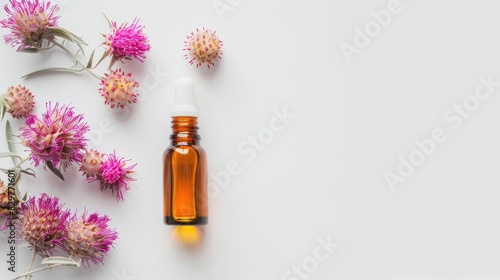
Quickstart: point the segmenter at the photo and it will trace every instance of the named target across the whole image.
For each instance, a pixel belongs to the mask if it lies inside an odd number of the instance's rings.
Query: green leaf
[[[0,112],[0,120],[1,122],[4,118],[5,114],[7,110],[7,109],[3,102],[1,103]]]
[[[110,29],[112,29],[112,24],[110,20],[108,18],[104,13],[102,13],[106,20],[108,24]]]
[[[71,72],[75,73],[83,71],[85,69],[76,69],[61,67],[47,67],[49,68],[44,68],[27,74],[21,77],[22,78],[26,78],[30,76],[46,73],[51,72],[59,72],[57,71],[64,72]]]
[[[22,158],[16,154],[12,152],[3,152],[1,153],[0,154],[0,158],[9,157],[14,158],[18,158],[16,159],[22,160]]]
[[[95,48],[92,52],[87,64],[86,68],[89,69],[93,68],[92,67],[93,60],[95,52]]]
[[[81,264],[81,259],[73,260],[75,259],[65,257],[57,256],[52,256],[54,257],[49,257],[45,258],[42,260],[42,264],[47,265],[61,265],[79,267]]]
[[[62,28],[54,27],[50,27],[52,28],[47,28],[47,32],[49,32],[55,35],[75,43],[79,45],[83,45],[87,46],[89,45],[78,36],[69,31]]]
[[[110,52],[109,49],[105,51],[99,60],[94,67],[95,68],[107,57],[108,57]]]
[[[7,119],[6,126],[6,137],[8,148],[8,149],[10,152],[15,154],[15,148],[13,143],[14,141],[12,138],[13,135],[12,132],[11,126],[9,121]],[[11,157],[15,166],[17,166],[18,165],[17,160],[19,160],[15,157]]]
[[[78,46],[83,55],[85,55],[84,49],[83,49],[82,45],[87,46],[89,45],[79,37],[76,35],[67,30],[66,30],[62,28],[54,27],[52,28],[47,28],[47,31],[51,32],[54,35],[74,43]]]
[[[59,169],[57,169],[54,167],[52,162],[51,161],[47,161],[47,166],[49,169],[51,171],[58,177],[63,181],[64,181],[64,178],[62,174]]]
[[[22,173],[32,176],[36,178],[36,174],[34,170],[30,168],[25,169],[21,170]]]
[[[18,52],[27,53],[37,53],[39,52],[39,48],[26,48],[18,50]]]
[[[108,69],[109,71],[118,60],[114,57],[112,57],[112,60],[111,58],[110,63],[108,67]]]

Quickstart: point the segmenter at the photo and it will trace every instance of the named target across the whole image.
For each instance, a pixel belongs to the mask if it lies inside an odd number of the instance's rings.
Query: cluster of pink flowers
[[[121,108],[137,101],[137,88],[139,84],[131,78],[131,73],[125,73],[121,68],[111,69],[115,62],[136,59],[142,63],[146,59],[146,55],[151,49],[148,38],[144,32],[144,26],[139,24],[139,19],[135,18],[132,23],[124,23],[119,25],[114,21],[110,22],[111,30],[109,34],[103,34],[104,41],[101,45],[105,47],[103,58],[109,56],[111,60],[108,71],[109,72],[99,76],[91,71],[104,60],[102,59],[93,66],[93,54],[89,59],[88,63],[84,63],[59,42],[57,38],[76,43],[80,49],[86,44],[82,39],[65,29],[58,26],[58,15],[59,7],[50,3],[37,0],[10,0],[10,5],[3,6],[9,17],[0,21],[0,26],[10,30],[10,33],[4,36],[5,42],[17,48],[18,51],[37,50],[45,50],[53,46],[59,47],[74,57],[81,70],[85,70],[100,80],[102,86],[98,92],[105,98],[104,102],[112,108]],[[72,71],[76,70],[72,68],[57,68]]]
[[[103,37],[101,44],[91,52],[83,52],[88,45],[78,36],[58,25],[59,15],[59,6],[48,1],[38,0],[11,0],[3,7],[8,17],[0,20],[0,27],[10,31],[4,37],[4,42],[19,51],[36,53],[49,52],[55,48],[59,48],[74,59],[75,64],[71,67],[49,67],[28,74],[24,77],[49,71],[69,71],[73,73],[89,73],[99,80],[98,92],[103,98],[104,104],[112,108],[123,108],[137,102],[139,83],[132,78],[132,74],[118,67],[114,69],[115,64],[135,60],[143,64],[151,47],[143,26],[136,17],[131,23],[127,22],[120,24],[115,21],[109,21],[110,29]],[[123,201],[125,192],[130,190],[129,182],[136,180],[132,177],[136,165],[113,152],[109,154],[87,149],[88,140],[86,136],[90,128],[83,115],[76,113],[73,105],[62,105],[56,102],[47,102],[44,112],[40,115],[33,113],[35,105],[33,92],[23,86],[10,86],[5,94],[0,95],[0,122],[7,112],[15,119],[26,118],[19,130],[19,136],[13,133],[8,120],[6,125],[8,142],[15,143],[12,137],[18,137],[29,154],[28,158],[23,159],[17,155],[9,143],[9,153],[3,153],[2,157],[12,156],[16,172],[33,175],[32,168],[20,169],[22,164],[29,159],[35,167],[41,166],[64,180],[62,171],[66,172],[72,165],[77,165],[89,183],[98,182],[101,191],[111,190],[117,201]],[[105,215],[85,211],[78,215],[61,204],[58,197],[42,194],[36,198],[32,197],[24,203],[26,196],[22,199],[16,184],[12,189],[0,180],[0,217],[12,215],[13,208],[18,219],[16,223],[18,238],[26,242],[33,251],[50,262],[65,264],[59,257],[49,258],[60,251],[68,255],[67,261],[74,260],[85,265],[102,263],[118,237],[116,230],[108,226],[110,219]],[[56,266],[48,264],[44,268],[32,270],[18,277],[31,278],[30,274],[46,269],[51,269]],[[99,64],[109,59],[109,66],[100,74],[96,74]],[[92,53],[87,59],[84,53]],[[102,52],[102,56],[95,53]]]
[[[139,24],[137,17],[131,24],[125,22],[119,26],[114,20],[110,24],[112,28],[111,33],[104,35],[105,41],[103,45],[107,47],[107,52],[111,57],[110,68],[117,61],[124,62],[124,60],[131,60],[134,58],[143,63],[151,47],[148,38],[143,32],[144,26]],[[126,73],[120,68],[116,69],[109,69],[109,73],[105,73],[100,82],[101,87],[99,91],[101,95],[105,100],[104,102],[112,108],[123,108],[128,105],[136,102],[138,94],[137,90],[139,83],[132,79],[132,73]]]
[[[130,23],[119,24],[115,21],[109,21],[110,32],[102,35],[104,39],[99,46],[103,53],[100,59],[94,64],[95,49],[89,59],[85,58],[83,47],[88,46],[81,38],[58,25],[58,5],[40,0],[9,0],[9,4],[3,6],[8,18],[0,20],[0,27],[10,30],[4,37],[5,43],[14,47],[17,51],[32,52],[50,51],[54,47],[58,47],[72,57],[76,64],[72,67],[51,67],[30,73],[26,76],[47,71],[56,71],[87,72],[99,80],[98,91],[107,106],[122,109],[138,101],[139,83],[132,78],[132,74],[125,71],[121,68],[113,68],[118,62],[123,64],[134,59],[142,64],[151,48],[148,37],[144,32],[145,26],[136,18]],[[90,129],[83,116],[74,112],[74,107],[57,103],[47,102],[45,112],[40,116],[32,113],[34,108],[34,95],[25,87],[20,85],[7,88],[7,93],[0,96],[0,121],[7,111],[14,118],[26,118],[24,124],[19,128],[21,141],[29,153],[29,158],[36,167],[41,165],[63,179],[61,172],[76,164],[89,183],[97,182],[101,191],[111,190],[117,201],[123,201],[125,192],[129,190],[136,164],[130,164],[128,159],[117,156],[115,152],[107,154],[87,148],[88,139],[84,136]],[[15,204],[19,221],[16,225],[19,237],[26,242],[34,252],[45,258],[52,256],[59,250],[66,252],[70,258],[82,262],[86,265],[102,263],[117,238],[117,231],[108,227],[110,219],[105,215],[84,213],[79,216],[67,209],[59,202],[59,198],[50,196],[44,193],[37,198],[32,197],[26,202],[19,202],[19,197]],[[223,42],[212,29],[202,28],[191,32],[184,42],[184,56],[190,65],[213,67],[222,57]],[[9,195],[4,183],[0,180],[0,216],[6,216],[9,211]],[[109,58],[109,65],[101,76],[94,72],[98,66]],[[70,44],[82,51],[74,52],[66,46]]]
[[[86,151],[86,145],[87,139],[84,134],[89,130],[88,124],[83,121],[83,115],[74,113],[73,107],[65,105],[60,106],[57,102],[54,106],[49,102],[47,105],[47,110],[40,118],[36,115],[30,115],[26,120],[24,125],[20,129],[21,133],[20,137],[23,144],[30,150],[30,157],[36,166],[41,164],[46,168],[53,170],[57,168],[61,168],[65,170],[74,163],[80,166],[80,169],[90,182],[99,181],[101,190],[109,189],[115,194],[118,201],[123,200],[123,193],[130,189],[128,183],[134,180],[131,176],[134,171],[135,164],[127,166],[129,160],[116,156],[116,154],[104,154],[94,150]]]
[[[16,224],[20,238],[28,243],[30,247],[43,257],[53,256],[56,250],[60,249],[68,253],[70,257],[82,261],[84,265],[88,266],[90,261],[96,264],[103,263],[104,258],[111,248],[117,238],[117,234],[116,230],[108,228],[108,223],[110,220],[106,215],[102,216],[97,213],[89,214],[86,212],[79,216],[72,214],[70,210],[64,208],[64,204],[59,203],[59,198],[50,196],[44,193],[37,198],[32,197],[26,202],[20,204],[19,211],[19,220]]]
[[[123,192],[128,191],[130,188],[128,182],[135,180],[129,176],[134,172],[135,164],[127,166],[127,160],[121,157],[117,157],[115,152],[112,154],[104,154],[94,150],[91,150],[86,152],[86,153],[82,160],[80,169],[87,178],[89,182],[99,182],[101,191],[109,189],[115,194],[117,201],[123,200]]]
[[[146,55],[151,49],[148,38],[144,32],[144,26],[139,23],[139,19],[135,18],[132,22],[119,24],[115,21],[109,21],[111,31],[107,34],[103,34],[104,40],[101,45],[106,48],[101,59],[93,66],[93,54],[87,63],[82,62],[57,40],[58,38],[72,42],[77,44],[79,48],[86,44],[81,38],[58,26],[58,15],[59,7],[50,3],[37,0],[10,0],[10,5],[4,5],[8,17],[0,21],[0,26],[10,30],[10,33],[4,36],[5,42],[20,50],[43,50],[56,45],[72,55],[79,66],[100,80],[99,94],[104,98],[104,103],[112,108],[123,108],[137,101],[139,83],[132,79],[132,73],[127,73],[120,68],[116,69],[111,69],[115,62],[135,59],[141,62],[145,61]],[[221,59],[223,41],[210,29],[202,28],[191,32],[186,38],[184,49],[186,52],[185,57],[190,64],[194,64],[198,67],[204,65],[208,67],[215,66],[215,62]],[[108,71],[101,76],[91,72],[107,55],[111,58]],[[74,71],[72,67],[65,70]]]

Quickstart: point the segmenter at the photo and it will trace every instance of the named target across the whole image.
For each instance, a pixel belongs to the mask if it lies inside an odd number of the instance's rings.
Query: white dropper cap
[[[177,80],[175,86],[175,100],[173,109],[171,113],[171,117],[182,116],[187,116],[198,117],[198,112],[195,105],[195,88],[194,83],[191,79],[186,77],[182,77]]]

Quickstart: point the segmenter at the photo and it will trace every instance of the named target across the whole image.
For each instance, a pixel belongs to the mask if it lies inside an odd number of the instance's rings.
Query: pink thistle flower
[[[133,75],[131,73],[125,74],[122,69],[110,70],[110,73],[105,73],[104,77],[102,77],[100,84],[102,86],[99,90],[100,94],[104,97],[106,105],[110,105],[111,109],[112,108],[118,107],[123,109],[126,104],[136,103],[138,94],[134,90],[140,85],[130,77]]]
[[[74,162],[81,163],[87,140],[84,135],[89,129],[88,123],[82,122],[83,118],[83,114],[75,114],[72,107],[64,105],[60,107],[58,103],[53,107],[50,102],[46,104],[48,110],[43,114],[41,119],[34,115],[29,116],[26,120],[24,126],[20,128],[22,141],[25,146],[31,149],[31,161],[32,159],[37,167],[42,160],[44,169],[49,161],[55,169],[60,164],[64,170]]]
[[[92,177],[94,177],[101,174],[101,168],[103,159],[102,155],[99,151],[93,150],[91,149],[90,151],[86,151],[85,155],[83,156],[81,164],[80,169],[87,178]]]
[[[2,97],[4,105],[7,106],[7,111],[11,114],[13,118],[25,118],[29,116],[32,112],[34,108],[35,103],[34,102],[34,97],[30,90],[23,86],[20,85],[16,87],[12,86],[8,88],[7,94]]]
[[[92,179],[92,178],[88,181],[99,181],[101,191],[111,189],[112,193],[115,193],[117,201],[123,200],[123,192],[130,190],[128,182],[136,180],[130,177],[130,174],[134,173],[134,168],[136,164],[130,166],[126,166],[127,161],[122,158],[117,157],[115,153],[107,155],[105,159],[102,163],[101,170],[101,174]]]
[[[28,243],[32,249],[35,249],[41,256],[46,257],[51,256],[56,248],[63,248],[63,241],[67,236],[66,227],[70,214],[69,210],[63,210],[64,205],[59,203],[59,198],[55,197],[51,197],[44,193],[37,199],[31,197],[27,202],[20,204],[19,212],[20,218],[16,224],[18,225],[20,237]]]
[[[196,61],[196,67],[203,66],[201,65],[206,64],[209,69],[210,65],[215,66],[215,62],[221,59],[222,53],[221,49],[223,42],[216,35],[216,31],[213,32],[209,29],[202,28],[202,30],[196,29],[196,32],[191,32],[191,34],[187,36],[187,41],[184,42],[185,46],[184,50],[188,52],[183,56],[187,59],[189,59],[189,63],[192,64]]]
[[[91,260],[94,264],[103,263],[104,258],[109,251],[117,237],[117,232],[113,229],[109,229],[107,223],[111,220],[106,216],[100,216],[96,213],[87,216],[85,212],[81,217],[77,217],[74,215],[69,221],[67,225],[67,236],[64,242],[64,250],[71,256],[81,259],[83,263],[88,265]]]
[[[38,0],[21,0],[20,2],[16,0],[10,0],[10,7],[6,4],[4,8],[9,17],[0,21],[0,26],[11,30],[10,34],[5,35],[4,39],[6,43],[20,50],[27,47],[41,47],[44,39],[51,40],[53,35],[46,32],[48,27],[56,27],[59,16],[55,16],[59,9],[58,5],[53,5],[49,2],[45,3]]]
[[[136,17],[131,24],[125,23],[119,26],[118,26],[116,22],[111,22],[112,30],[110,34],[104,36],[106,41],[103,44],[109,47],[109,55],[113,57],[113,59],[119,60],[123,62],[123,59],[131,59],[132,57],[137,59],[142,63],[146,57],[146,53],[151,49],[147,36],[143,32],[144,26],[138,24],[139,21]]]

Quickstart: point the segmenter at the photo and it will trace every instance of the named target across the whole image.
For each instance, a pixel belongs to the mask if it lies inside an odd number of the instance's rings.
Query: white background
[[[108,26],[101,13],[120,23],[139,17],[153,45],[145,63],[131,62],[124,66],[143,87],[142,98],[123,116],[108,108],[98,93],[98,81],[89,75],[53,74],[20,79],[22,75],[45,66],[72,66],[71,61],[58,51],[33,55],[18,53],[10,46],[0,43],[0,89],[23,83],[36,94],[36,113],[41,114],[47,101],[72,104],[92,127],[93,147],[108,153],[112,151],[137,163],[135,179],[123,202],[117,203],[111,193],[99,191],[97,184],[88,184],[74,167],[65,173],[66,183],[38,167],[37,178],[24,180],[22,187],[34,195],[44,192],[58,196],[71,209],[98,211],[111,217],[110,225],[119,231],[119,240],[102,265],[85,268],[61,268],[35,275],[33,279],[101,279],[105,280],[180,279],[370,279],[500,279],[500,211],[498,182],[500,130],[500,88],[480,103],[459,128],[442,118],[445,112],[474,94],[480,76],[500,82],[500,22],[498,1],[420,1],[400,0],[399,11],[349,62],[340,49],[342,42],[355,46],[356,27],[362,30],[374,19],[371,13],[387,8],[388,0],[366,1],[341,0],[305,1],[266,0],[244,1],[185,0],[161,3],[152,1],[60,1],[59,25],[83,36],[92,49],[102,42],[101,33],[108,33]],[[209,171],[220,175],[231,161],[236,161],[242,170],[223,188],[220,182],[210,200],[210,222],[204,229],[203,244],[190,249],[172,237],[173,228],[162,223],[162,152],[168,146],[174,81],[181,76],[189,76],[196,81],[202,143],[209,156]],[[213,28],[224,42],[222,60],[213,70],[197,69],[183,58],[183,42],[186,35],[197,27]],[[392,190],[383,176],[387,171],[398,175],[399,155],[407,159],[418,148],[414,141],[430,137],[434,129],[442,129],[446,137],[414,172]],[[276,132],[254,159],[238,151],[238,147],[268,128],[276,109],[295,115],[281,132]],[[323,261],[313,261],[320,238],[341,245]],[[0,235],[0,280],[14,277],[4,260],[7,250],[6,235]],[[27,248],[18,248],[17,269],[24,272],[31,254]],[[287,273],[295,265],[309,271],[301,277]],[[231,9],[218,14],[213,3],[227,3]],[[15,120],[11,122],[17,130],[22,121]],[[7,150],[5,142],[0,141],[1,149]],[[218,182],[211,177],[212,188]]]

